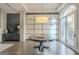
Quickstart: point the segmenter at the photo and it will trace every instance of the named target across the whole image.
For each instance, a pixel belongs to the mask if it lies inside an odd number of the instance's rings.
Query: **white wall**
[[[1,24],[0,31],[0,41],[2,41],[2,34],[4,31],[5,29],[6,31],[7,25],[7,21],[6,14],[3,9],[0,9],[0,26]]]

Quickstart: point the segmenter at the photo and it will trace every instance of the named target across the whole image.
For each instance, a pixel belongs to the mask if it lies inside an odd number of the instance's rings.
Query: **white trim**
[[[61,7],[56,10],[59,12],[68,4],[66,2],[64,5],[64,3],[60,6]]]
[[[26,12],[27,12],[29,8],[27,6],[27,4],[26,6],[23,2],[22,5]]]

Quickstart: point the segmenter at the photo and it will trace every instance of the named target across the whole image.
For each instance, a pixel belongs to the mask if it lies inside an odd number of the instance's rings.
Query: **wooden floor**
[[[42,53],[39,52],[38,49],[34,49],[33,47],[39,45],[38,43],[32,41],[28,41],[24,42],[5,42],[2,44],[12,44],[12,43],[15,45],[1,52],[0,51],[0,55],[40,55],[38,54],[47,55],[76,55],[78,54],[71,49],[61,43],[57,41],[55,41],[48,43],[48,42],[43,45],[45,45],[51,47],[48,49],[44,49],[44,52]]]

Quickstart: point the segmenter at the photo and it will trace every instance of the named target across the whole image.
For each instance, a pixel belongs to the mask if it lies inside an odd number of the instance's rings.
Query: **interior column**
[[[25,33],[26,35],[25,28],[25,17],[26,13],[22,11],[21,13],[20,11],[20,41],[25,41],[26,40],[26,36]]]

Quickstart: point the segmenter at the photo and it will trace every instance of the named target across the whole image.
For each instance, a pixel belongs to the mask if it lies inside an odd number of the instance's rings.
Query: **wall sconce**
[[[20,26],[18,24],[17,28],[20,29]]]

